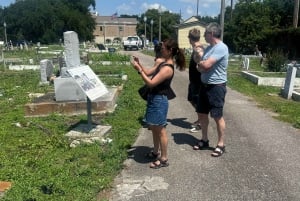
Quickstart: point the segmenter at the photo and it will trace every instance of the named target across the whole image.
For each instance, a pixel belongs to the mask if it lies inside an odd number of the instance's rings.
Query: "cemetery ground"
[[[1,124],[0,129],[0,181],[12,182],[12,186],[0,200],[24,200],[28,201],[41,200],[105,200],[105,192],[109,192],[113,179],[123,167],[123,162],[127,157],[127,151],[134,142],[141,126],[139,121],[144,114],[145,102],[138,95],[137,90],[142,84],[140,77],[133,68],[125,64],[105,66],[97,64],[97,61],[101,61],[100,54],[94,54],[89,57],[93,62],[90,66],[96,74],[101,75],[101,80],[107,85],[124,85],[117,101],[117,107],[113,113],[92,116],[92,121],[96,124],[112,126],[112,130],[106,137],[112,139],[111,143],[98,143],[86,145],[81,145],[75,148],[70,148],[70,143],[64,134],[79,123],[87,123],[86,115],[68,116],[58,114],[52,114],[46,117],[24,117],[24,105],[32,100],[28,94],[35,93],[46,93],[54,89],[52,85],[39,85],[40,72],[31,70],[17,71],[10,71],[1,66],[0,83]],[[261,107],[274,113],[274,117],[290,123],[296,128],[300,128],[300,111],[299,102],[284,99],[279,94],[281,89],[277,87],[258,86],[244,79],[241,75],[240,61],[236,62],[230,62],[228,86],[250,97]],[[113,79],[105,74],[128,74],[128,80]],[[129,57],[115,54],[117,58],[111,58],[110,54],[103,54],[106,58],[115,60],[122,59],[129,61]],[[15,52],[11,57],[24,57]],[[255,62],[251,62],[254,68],[259,69],[259,65],[255,66]]]

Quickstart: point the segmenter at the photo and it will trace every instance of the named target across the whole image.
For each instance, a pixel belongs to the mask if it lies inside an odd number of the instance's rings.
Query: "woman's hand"
[[[131,63],[134,68],[138,71],[142,70],[141,69],[140,62],[139,64],[139,59],[138,58],[133,56],[131,60]]]

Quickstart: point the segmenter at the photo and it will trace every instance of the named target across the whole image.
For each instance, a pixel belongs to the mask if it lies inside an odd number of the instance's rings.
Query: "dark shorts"
[[[227,91],[225,82],[224,84],[219,84],[215,85],[209,84],[205,84],[201,87],[199,95],[199,107],[197,111],[198,113],[202,113],[206,114],[210,113],[211,118],[221,118],[223,115],[223,109],[225,101],[225,96]]]
[[[190,103],[191,101],[191,103],[196,109],[197,110],[199,103],[199,97],[200,89],[200,85],[197,85],[190,83],[188,87],[188,96],[187,98]]]

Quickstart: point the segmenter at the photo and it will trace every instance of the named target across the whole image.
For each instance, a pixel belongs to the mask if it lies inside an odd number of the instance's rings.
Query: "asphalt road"
[[[211,157],[211,150],[195,151],[191,147],[201,137],[200,133],[189,133],[190,123],[196,120],[196,114],[191,106],[187,101],[188,71],[182,72],[176,70],[172,86],[177,95],[175,99],[170,101],[167,130],[169,138],[168,154],[170,166],[156,170],[149,168],[149,160],[144,159],[144,154],[148,152],[152,146],[152,136],[149,130],[142,128],[136,141],[129,153],[129,157],[125,162],[123,171],[115,178],[114,188],[111,194],[111,201],[147,201],[158,200],[195,201],[215,201],[219,200],[238,201],[300,201],[300,132],[289,124],[281,122],[272,117],[276,114],[261,109],[253,100],[228,88],[224,112],[224,116],[226,123],[226,153],[218,158]],[[210,144],[212,148],[216,145],[217,132],[214,121],[210,120],[209,133]],[[126,52],[140,57],[142,65],[149,66],[153,65],[153,57],[145,56],[135,51]]]

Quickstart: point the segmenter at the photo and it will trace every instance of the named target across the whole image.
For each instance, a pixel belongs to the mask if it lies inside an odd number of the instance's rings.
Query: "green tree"
[[[22,1],[18,1],[3,9],[2,15],[7,24],[7,28],[8,38],[13,41],[26,39],[35,42],[49,43],[58,42],[62,36],[64,31],[71,30],[77,32],[80,40],[92,40],[95,23],[89,11],[89,7],[95,8],[95,0],[24,0]]]
[[[270,11],[270,18],[276,20],[275,24],[276,23],[278,23],[279,27],[283,28],[287,28],[292,26],[293,24],[293,20],[294,2],[296,0],[264,0],[263,5],[263,6],[268,7],[269,7]]]
[[[231,20],[227,20],[225,24],[224,36],[224,40],[229,46],[232,51],[246,54],[253,53],[256,45],[263,46],[261,44],[265,37],[266,33],[273,31],[278,27],[278,22],[271,19],[270,16],[271,11],[269,7],[265,7],[261,2],[253,1],[245,1],[243,0],[236,4]],[[226,14],[226,19],[228,19],[230,14],[228,8]]]
[[[159,39],[159,19],[161,14],[161,39],[169,38],[171,37],[176,38],[175,28],[174,26],[180,23],[180,15],[178,14],[170,13],[169,11],[165,11],[161,13],[159,13],[157,9],[149,9],[143,14],[142,14],[140,18],[138,18],[137,34],[140,35],[144,35],[145,30],[145,26],[144,17],[145,15],[147,17],[146,28],[146,32],[147,39],[149,39],[150,41],[151,35],[151,25],[150,21],[153,20],[153,38]]]

